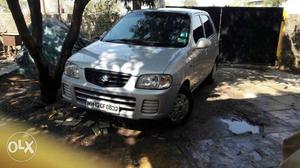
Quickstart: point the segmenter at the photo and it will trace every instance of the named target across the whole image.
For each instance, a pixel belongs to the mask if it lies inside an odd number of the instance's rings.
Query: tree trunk
[[[57,7],[59,20],[61,20],[61,13],[60,0],[57,0]]]
[[[44,85],[41,84],[41,90],[43,101],[47,101],[50,103],[55,102],[58,94],[59,89],[61,86],[61,80],[63,73],[65,64],[67,60],[71,55],[72,54],[72,50],[78,38],[82,21],[82,18],[85,7],[88,3],[91,0],[75,0],[74,5],[71,23],[71,25],[68,33],[63,44],[59,62],[55,70],[54,77],[49,79],[48,82],[45,78]],[[39,81],[42,82],[43,84],[43,81]],[[50,92],[52,93],[47,93]]]
[[[48,74],[47,69],[44,73],[43,70],[39,70],[39,79],[41,98],[44,103],[49,104],[56,102],[57,100],[58,91],[60,87],[61,81],[57,81],[49,76],[46,74]]]
[[[57,99],[58,91],[61,85],[61,79],[66,61],[71,55],[73,47],[79,35],[82,17],[85,7],[90,0],[75,0],[71,24],[71,26],[63,44],[60,59],[56,67],[55,71],[54,76],[51,76],[48,68],[48,64],[46,60],[42,57],[42,36],[43,32],[42,23],[42,16],[40,4],[40,0],[28,0],[28,3],[30,11],[32,24],[32,34],[29,30],[27,26],[25,21],[24,16],[20,7],[19,0],[7,0],[7,2],[17,27],[19,34],[20,34],[25,45],[33,59],[38,70],[38,74],[41,92],[41,99],[46,103],[54,103]]]
[[[133,10],[140,10],[141,8],[141,4],[140,0],[132,0]]]
[[[43,14],[47,15],[47,12],[45,4],[45,0],[40,1],[42,2],[43,8]]]

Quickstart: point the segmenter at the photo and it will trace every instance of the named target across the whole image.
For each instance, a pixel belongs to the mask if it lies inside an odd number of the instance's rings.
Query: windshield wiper
[[[112,40],[104,40],[107,42],[124,43],[128,44],[143,45],[151,46],[166,47],[179,47],[182,45],[170,44],[164,43],[157,41],[151,41],[136,39],[114,39]]]
[[[151,43],[152,46],[165,47],[180,47],[183,45],[177,44],[172,44],[163,42],[155,41],[148,41],[150,45]]]
[[[114,39],[112,40],[104,40],[107,42],[111,42],[122,43],[137,44],[138,46],[138,44],[142,45],[146,45],[150,44],[146,41],[137,39]]]

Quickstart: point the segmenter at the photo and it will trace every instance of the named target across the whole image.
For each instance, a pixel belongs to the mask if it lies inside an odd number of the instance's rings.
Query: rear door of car
[[[205,64],[204,67],[206,67],[202,70],[206,72],[205,73],[207,76],[211,71],[215,62],[215,60],[217,56],[219,51],[218,42],[218,37],[213,23],[212,20],[209,15],[205,14],[201,14],[201,20],[204,26],[205,32],[205,37],[210,40],[211,40],[212,43],[211,46],[206,49],[205,50],[206,57],[204,58],[203,63]]]

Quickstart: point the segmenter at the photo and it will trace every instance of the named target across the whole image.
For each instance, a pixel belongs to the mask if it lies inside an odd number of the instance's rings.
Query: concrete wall
[[[0,32],[18,32],[17,30],[13,19],[11,13],[1,13],[0,16],[1,20],[0,18]]]
[[[18,32],[13,19],[11,13],[0,13],[0,33],[7,32],[13,33],[17,33]],[[3,47],[2,38],[0,35],[0,51],[2,51]],[[29,23],[30,17],[28,17],[30,16],[26,17],[26,22]]]

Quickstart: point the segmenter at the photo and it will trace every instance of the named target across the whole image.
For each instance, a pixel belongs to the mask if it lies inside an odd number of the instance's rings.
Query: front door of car
[[[190,56],[192,59],[192,64],[193,70],[192,75],[191,75],[193,79],[191,81],[192,86],[196,86],[201,82],[204,77],[205,74],[203,73],[202,69],[204,66],[202,59],[205,57],[205,49],[202,49],[196,48],[196,45],[199,39],[205,37],[204,33],[204,29],[202,25],[202,23],[200,19],[200,15],[195,15],[193,16],[192,25],[193,30],[192,35],[193,35],[192,43],[193,46],[190,52]]]
[[[203,58],[203,62],[204,66],[203,71],[205,71],[205,74],[208,75],[211,71],[214,65],[216,58],[218,54],[218,39],[216,31],[211,19],[208,15],[204,14],[201,14],[201,20],[204,26],[203,25],[205,32],[205,37],[208,39],[212,42],[210,46],[204,50],[207,56]]]

